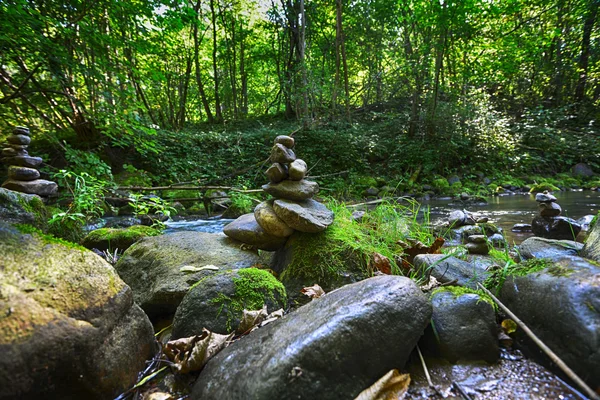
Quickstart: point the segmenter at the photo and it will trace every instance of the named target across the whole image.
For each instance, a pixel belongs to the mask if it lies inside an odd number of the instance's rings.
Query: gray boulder
[[[182,267],[192,267],[199,268],[207,266],[217,267],[219,272],[232,269],[246,268],[262,262],[258,255],[250,251],[242,250],[239,243],[223,235],[197,232],[179,232],[161,236],[144,238],[128,249],[119,260],[115,267],[120,276],[131,288],[136,302],[152,317],[158,317],[162,315],[172,316],[183,298],[193,284],[208,276],[217,273],[213,270],[207,269],[194,272],[186,272]]]
[[[448,225],[452,228],[457,228],[463,226],[465,223],[467,216],[463,211],[459,210],[455,210],[450,213],[450,214],[448,218]]]
[[[532,221],[532,230],[535,236],[551,239],[568,240],[574,240],[581,230],[581,226],[573,219],[561,216],[549,218],[549,217],[536,216]]]
[[[571,168],[571,171],[573,175],[583,177],[590,177],[594,175],[594,172],[590,166],[584,163],[578,163]]]
[[[271,251],[277,250],[285,244],[286,238],[274,235],[269,233],[259,225],[255,217],[254,213],[250,213],[241,216],[223,228],[223,232],[229,237],[262,250]]]
[[[185,296],[177,309],[173,322],[172,339],[200,335],[203,327],[215,333],[225,334],[235,331],[241,320],[243,310],[261,310],[266,303],[268,313],[286,307],[286,294],[284,286],[268,271],[255,268],[245,268],[237,270],[228,270],[205,278],[198,282]]]
[[[600,217],[598,217],[594,226],[591,230],[584,246],[581,253],[582,256],[590,259],[596,262],[600,262],[600,223],[599,221]]]
[[[112,399],[133,385],[137,380],[139,371],[145,368],[145,360],[153,356],[155,350],[153,328],[144,312],[134,303],[132,293],[109,264],[92,252],[80,247],[68,246],[50,237],[21,233],[0,223],[0,257],[2,264],[0,271],[0,388],[0,399]]]
[[[433,309],[432,324],[436,339],[429,342],[435,342],[442,356],[453,363],[459,360],[484,360],[491,363],[498,359],[499,351],[495,310],[491,303],[481,298],[477,293],[461,293],[462,288],[457,290],[450,287],[445,290],[435,291],[431,298]]]
[[[37,179],[30,181],[21,181],[10,179],[1,184],[3,188],[16,191],[29,194],[36,194],[40,196],[51,196],[56,194],[58,190],[58,185],[54,182],[42,179]]]
[[[314,233],[319,232],[324,230],[333,223],[334,217],[334,213],[324,205],[312,199],[308,199],[300,202],[296,202],[287,200],[275,200],[273,207],[274,211],[279,218],[292,228],[301,232]]]
[[[482,283],[490,274],[487,270],[487,266],[482,263],[469,262],[461,260],[455,257],[442,254],[423,254],[415,257],[413,264],[417,270],[429,276],[429,274],[442,283],[455,281],[457,285],[467,287],[473,289],[478,289],[477,282]]]
[[[45,228],[46,222],[48,218],[48,213],[43,203],[41,198],[36,195],[22,193],[2,188],[0,188],[0,220],[4,222],[11,223],[29,224],[41,229]]]
[[[597,280],[600,275],[600,267],[580,257],[567,256],[552,260],[550,267],[544,270],[524,276],[509,276],[502,288],[500,294],[501,301],[523,321],[546,344],[572,369],[595,389],[599,388],[598,381],[600,374],[600,304],[600,287]]]
[[[346,286],[313,301],[281,319],[254,332],[226,348],[209,361],[194,386],[191,398],[207,400],[214,399],[278,399],[352,399],[390,370],[404,365],[431,317],[431,305],[414,282],[407,278],[395,276],[379,276]]]
[[[519,255],[525,260],[533,258],[553,258],[578,255],[583,247],[583,244],[570,240],[562,240],[548,239],[537,237],[530,237],[523,241],[519,247]]]
[[[262,186],[263,190],[274,197],[280,199],[285,199],[299,201],[308,199],[317,194],[319,190],[319,186],[316,182],[304,180],[299,181],[285,180],[278,183],[270,183]]]

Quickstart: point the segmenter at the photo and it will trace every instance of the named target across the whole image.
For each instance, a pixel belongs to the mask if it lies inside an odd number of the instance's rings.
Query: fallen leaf
[[[282,318],[284,314],[284,309],[280,309],[273,312],[267,316],[265,320],[260,323],[260,327],[262,327],[278,319]]]
[[[185,265],[187,266],[183,266],[180,268],[180,272],[198,272],[204,270],[211,270],[215,271],[219,269],[219,267],[212,265],[208,265],[201,267],[197,267],[190,265]]]
[[[375,252],[371,260],[370,265],[371,270],[376,270],[380,271],[385,274],[392,275],[391,262],[389,258],[379,253]]]
[[[404,255],[401,260],[400,264],[403,270],[408,271],[412,270],[412,264],[416,256],[422,254],[439,254],[442,247],[445,241],[442,237],[437,237],[431,246],[427,246],[421,242],[417,240],[411,239],[407,239],[410,247],[404,248]]]
[[[420,286],[420,289],[423,291],[428,291],[441,285],[439,281],[433,276],[429,276],[429,282],[426,284]]]
[[[403,399],[407,392],[411,380],[409,374],[400,374],[397,369],[393,369],[368,388],[362,391],[354,400],[398,400]]]
[[[171,394],[163,392],[156,392],[149,394],[146,398],[146,400],[173,400],[174,398]]]
[[[515,332],[517,329],[517,324],[511,319],[506,319],[502,321],[501,325],[503,330],[506,334],[510,334]]]
[[[170,341],[165,345],[164,350],[165,355],[172,361],[177,372],[184,374],[193,371],[200,370],[208,361],[211,358],[227,345],[234,334],[226,335],[216,334],[204,328],[202,334],[186,338]]]
[[[253,328],[257,326],[268,316],[266,303],[261,310],[248,310],[244,309],[238,328],[236,329],[236,333],[239,334],[249,333]]]
[[[305,294],[307,296],[312,298],[313,299],[321,297],[326,294],[322,288],[317,284],[313,284],[315,285],[309,287],[305,287],[301,289],[301,293]]]

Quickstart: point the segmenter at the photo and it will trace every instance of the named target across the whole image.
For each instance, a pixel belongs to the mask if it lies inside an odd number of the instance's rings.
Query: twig
[[[311,179],[315,179],[320,178],[332,176],[341,175],[349,173],[349,170],[346,170],[344,171],[328,174],[314,176],[310,176]]]
[[[425,362],[419,347],[418,345],[416,346],[418,353],[419,357],[424,371],[429,387],[435,389],[428,371],[428,369]]]
[[[600,400],[600,396],[595,392],[573,371],[545,344],[528,328],[523,321],[522,321],[488,290],[480,283],[477,283],[479,287],[496,302],[501,309],[514,320],[535,343],[543,350],[558,367],[586,393],[586,395],[595,400]]]
[[[455,381],[453,381],[453,385],[460,394],[465,400],[472,400],[470,396],[468,394],[464,389],[461,384]]]
[[[372,205],[377,204],[388,201],[400,201],[401,199],[405,199],[405,197],[396,197],[398,198],[391,197],[388,197],[384,198],[356,204],[349,205],[345,206],[348,208],[352,208],[365,205]]]

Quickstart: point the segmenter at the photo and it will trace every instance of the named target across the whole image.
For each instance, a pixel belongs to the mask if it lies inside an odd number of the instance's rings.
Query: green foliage
[[[151,187],[152,185],[152,178],[148,172],[137,168],[132,165],[128,164],[123,164],[123,171],[114,177],[115,182],[122,186],[128,186]]]
[[[551,266],[553,264],[550,260],[542,258],[533,258],[520,263],[510,262],[508,260],[504,266],[493,271],[491,275],[484,281],[483,285],[489,290],[495,290],[499,292],[508,276],[524,276],[541,271]]]
[[[24,224],[15,224],[15,226],[21,233],[34,235],[41,239],[44,243],[53,244],[60,244],[64,246],[69,248],[87,251],[87,249],[81,246],[75,242],[67,241],[62,238],[58,237],[58,238],[51,234],[44,234],[41,230],[30,225]]]
[[[136,217],[140,217],[145,215],[152,216],[157,216],[160,218],[152,218],[153,223],[151,227],[162,231],[167,226],[161,221],[162,217],[168,219],[177,212],[175,208],[171,206],[168,202],[156,196],[148,197],[138,193],[130,193],[129,196],[130,204]]]
[[[112,180],[112,174],[110,166],[100,159],[94,152],[78,150],[74,149],[66,143],[64,143],[65,149],[65,157],[69,165],[69,170],[72,174],[82,176],[85,174],[98,180]],[[58,179],[73,178],[62,176],[62,171],[57,174]]]
[[[240,214],[244,214],[252,212],[256,204],[254,197],[244,193],[236,192],[230,192],[230,197],[231,203],[229,208],[233,208],[236,212]]]
[[[479,296],[481,301],[483,301],[491,305],[494,310],[498,312],[498,306],[489,295],[488,295],[482,290],[476,290],[460,286],[446,286],[437,288],[432,291],[430,296],[433,297],[437,293],[444,292],[448,292],[453,294],[457,298],[463,295],[468,294],[475,294]]]

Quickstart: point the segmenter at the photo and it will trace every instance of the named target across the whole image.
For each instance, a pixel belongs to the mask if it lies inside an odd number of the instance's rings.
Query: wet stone
[[[31,137],[24,135],[21,134],[17,135],[12,135],[7,138],[7,142],[12,144],[23,145],[29,145],[31,141]]]
[[[40,174],[38,170],[33,168],[22,167],[16,166],[10,166],[8,170],[8,175],[9,179],[24,181],[32,181],[39,178]]]
[[[274,183],[278,183],[284,180],[288,177],[288,169],[286,165],[278,163],[274,163],[266,170],[266,174],[270,182]]]
[[[281,144],[286,147],[290,149],[294,147],[295,142],[294,138],[291,137],[286,135],[280,135],[275,138],[274,144]]]
[[[300,159],[297,159],[291,163],[289,167],[289,178],[292,180],[298,181],[302,180],[305,176],[307,172],[307,166],[306,162]]]
[[[545,203],[547,202],[541,202],[543,203],[539,203],[540,215],[543,217],[555,217],[560,215],[562,210],[559,204],[555,202]]]
[[[281,144],[278,143],[273,146],[271,153],[270,160],[274,163],[288,164],[293,162],[296,158],[296,154],[292,150]]]

